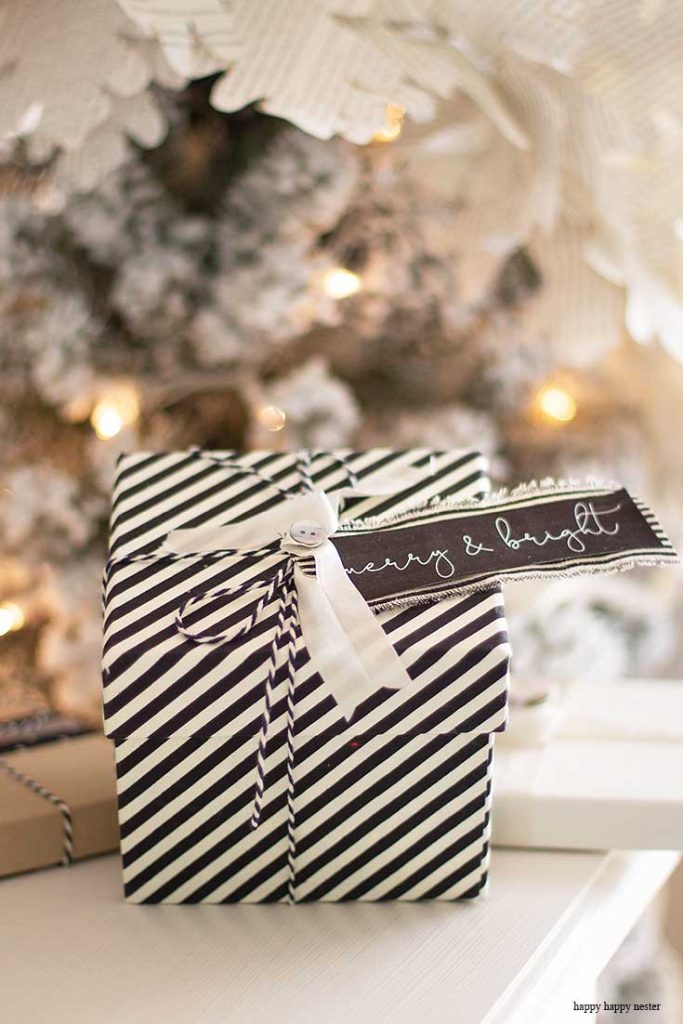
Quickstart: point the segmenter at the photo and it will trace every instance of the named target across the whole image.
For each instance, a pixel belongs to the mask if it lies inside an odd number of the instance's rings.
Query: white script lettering
[[[610,528],[603,523],[603,518],[619,511],[621,506],[597,511],[592,502],[576,502],[574,509],[574,528],[566,528],[555,534],[547,530],[540,538],[526,532],[520,537],[515,538],[512,533],[512,526],[504,516],[497,517],[495,521],[496,531],[505,545],[512,550],[518,550],[522,544],[529,542],[541,547],[550,542],[565,541],[568,549],[576,553],[586,552],[585,536],[616,535],[619,531],[619,523]]]
[[[361,568],[346,568],[347,573],[351,575],[361,575],[369,572],[374,573],[392,569],[399,572],[404,572],[414,563],[423,566],[433,565],[436,574],[443,579],[451,578],[455,572],[455,566],[449,556],[447,549],[434,549],[426,556],[422,556],[412,553],[408,553],[402,562],[398,562],[388,556],[383,563],[379,564],[368,562]]]

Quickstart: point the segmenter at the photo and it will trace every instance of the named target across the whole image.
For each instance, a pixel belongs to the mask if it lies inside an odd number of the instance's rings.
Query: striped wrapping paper
[[[490,775],[493,734],[505,727],[509,650],[500,588],[376,614],[414,684],[401,690],[379,690],[345,721],[323,679],[312,669],[300,629],[288,641],[295,646],[296,672],[292,709],[283,664],[274,676],[260,824],[251,827],[267,658],[276,625],[276,609],[262,616],[247,636],[228,644],[194,644],[177,630],[176,614],[191,593],[271,578],[276,556],[170,555],[158,551],[170,530],[243,521],[312,485],[330,492],[357,482],[379,469],[419,468],[421,482],[391,496],[349,498],[341,518],[390,515],[441,496],[477,497],[488,491],[484,461],[476,453],[375,449],[367,452],[263,453],[212,452],[138,453],[120,459],[111,520],[110,559],[105,577],[104,700],[106,732],[115,742],[125,896],[132,902],[223,902],[452,899],[477,896],[485,886],[489,851]],[[217,599],[202,608],[203,622],[221,630],[243,619],[256,600],[248,593],[234,600]],[[288,712],[294,712],[293,755],[288,742]]]

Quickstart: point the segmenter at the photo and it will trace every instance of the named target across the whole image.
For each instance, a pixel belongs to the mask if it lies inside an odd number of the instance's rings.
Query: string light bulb
[[[272,405],[267,405],[260,408],[256,414],[259,422],[265,429],[274,432],[278,432],[284,428],[286,421],[286,413],[279,407]]]
[[[91,412],[90,421],[97,436],[101,440],[108,440],[116,436],[123,428],[132,424],[138,419],[140,410],[138,396],[134,389],[129,385],[119,385],[107,392],[96,402]]]
[[[0,637],[19,630],[25,625],[25,614],[22,608],[17,604],[13,602],[4,602],[0,604]]]
[[[570,423],[577,415],[577,403],[573,395],[565,389],[557,385],[548,384],[540,388],[535,397],[535,404],[538,411],[545,419],[559,423]]]
[[[389,143],[394,141],[400,136],[402,129],[405,116],[405,109],[401,106],[390,102],[385,109],[386,122],[384,126],[373,135],[373,141],[379,143]]]
[[[361,279],[359,275],[343,267],[337,267],[327,270],[323,277],[323,286],[324,290],[328,296],[334,299],[343,299],[357,293],[361,287]]]

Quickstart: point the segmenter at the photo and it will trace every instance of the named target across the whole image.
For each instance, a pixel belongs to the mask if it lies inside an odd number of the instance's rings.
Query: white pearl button
[[[289,529],[289,534],[292,540],[299,544],[308,547],[315,547],[321,544],[326,538],[326,532],[324,526],[317,522],[310,520],[301,520],[292,524]]]

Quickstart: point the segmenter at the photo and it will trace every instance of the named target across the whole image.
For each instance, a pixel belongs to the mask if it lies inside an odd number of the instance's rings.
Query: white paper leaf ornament
[[[146,91],[153,78],[169,86],[182,84],[185,80],[170,71],[156,44],[140,38],[140,32],[113,0],[56,0],[48,5],[38,0],[8,0],[0,6],[0,138],[25,137],[29,156],[38,163],[56,156],[55,177],[63,184],[90,188],[125,155],[125,141],[127,134],[147,145],[157,144],[163,136],[164,126],[153,97]]]

